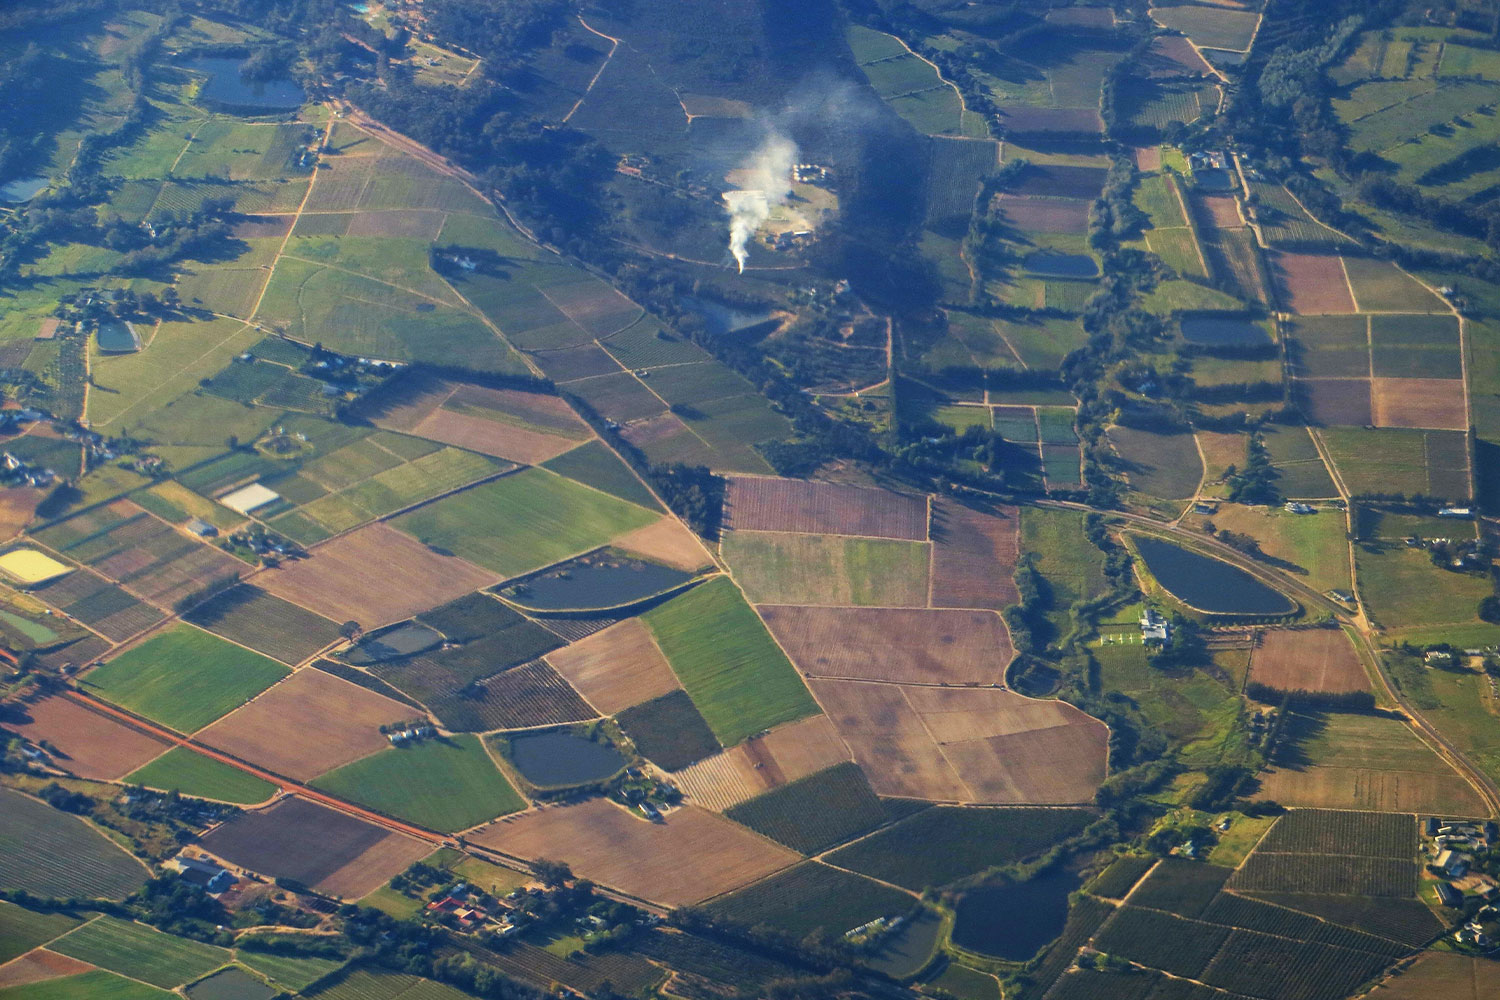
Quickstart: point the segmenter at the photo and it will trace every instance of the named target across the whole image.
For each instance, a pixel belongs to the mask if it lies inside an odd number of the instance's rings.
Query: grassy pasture
[[[242,805],[250,805],[266,801],[276,793],[276,785],[183,747],[174,747],[165,754],[125,777],[127,782],[165,791],[176,791],[184,795],[211,799]]]
[[[927,602],[929,550],[927,543],[837,536],[733,531],[725,535],[721,550],[750,599],[757,603],[782,604],[818,604],[922,607]],[[988,415],[984,409],[967,408]]]
[[[1351,495],[1400,493],[1409,496],[1424,495],[1458,500],[1468,498],[1470,491],[1467,449],[1461,432],[1400,429],[1328,428],[1317,431]]]
[[[1392,263],[1374,258],[1349,256],[1344,258],[1344,264],[1352,291],[1361,311],[1372,312],[1450,313],[1449,305]]]
[[[94,426],[112,426],[117,419],[134,428],[146,423],[160,426],[164,418],[157,412],[164,402],[194,391],[200,379],[211,377],[264,335],[238,320],[216,319],[201,321],[163,323],[153,332],[145,349],[135,354],[93,357],[90,372],[96,384],[107,390],[89,393],[88,416]],[[216,444],[222,444],[225,431],[215,424]],[[200,435],[209,428],[198,428]]]
[[[512,577],[604,544],[619,535],[650,523],[657,515],[642,508],[578,484],[543,469],[529,469],[444,498],[395,519],[394,526],[430,546],[460,553],[475,563]]]
[[[660,510],[660,504],[630,468],[600,441],[590,441],[543,463],[543,467],[573,480],[595,488],[616,497],[649,509]]]
[[[1493,592],[1489,581],[1482,576],[1456,572],[1434,566],[1426,550],[1406,548],[1403,543],[1365,542],[1355,546],[1355,562],[1360,596],[1371,616],[1382,626],[1392,629],[1451,623],[1475,622],[1478,602]]]
[[[497,768],[477,736],[464,734],[386,750],[328,773],[312,782],[316,787],[418,825],[444,832],[456,832],[525,807],[525,802]]]
[[[1340,511],[1322,510],[1312,515],[1297,515],[1272,507],[1254,507],[1225,503],[1214,514],[1206,516],[1217,528],[1249,534],[1259,542],[1262,551],[1273,558],[1293,565],[1291,572],[1301,576],[1306,584],[1320,591],[1350,588],[1349,556],[1344,515]]]
[[[1459,379],[1463,376],[1460,339],[1457,318],[1450,316],[1404,316],[1376,315],[1370,321],[1372,373],[1376,376]]]
[[[1159,282],[1142,300],[1142,308],[1153,315],[1164,316],[1193,311],[1236,311],[1245,309],[1245,303],[1227,294],[1197,283],[1184,280],[1170,280]]]
[[[1120,426],[1109,428],[1109,439],[1116,452],[1126,464],[1126,475],[1133,488],[1149,495],[1171,500],[1191,497],[1197,489],[1202,478],[1203,466],[1192,434],[1186,432],[1166,434]]]
[[[102,697],[160,723],[188,734],[204,727],[265,689],[288,672],[282,664],[184,624],[178,624],[87,674],[81,685]]]
[[[49,946],[54,951],[165,989],[178,987],[228,963],[230,959],[229,951],[196,941],[167,934],[145,925],[104,915],[66,935]]]
[[[720,742],[729,747],[758,732],[817,712],[817,707],[797,673],[730,580],[723,578],[708,582],[643,615],[673,670]]]

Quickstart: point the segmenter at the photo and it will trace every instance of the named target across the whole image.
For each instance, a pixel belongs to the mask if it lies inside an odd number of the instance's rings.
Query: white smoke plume
[[[738,263],[739,271],[743,273],[748,254],[748,244],[755,232],[768,219],[772,209],[786,202],[792,191],[792,173],[798,150],[796,144],[773,128],[757,150],[741,167],[741,189],[725,192],[723,196],[730,219],[729,251]]]

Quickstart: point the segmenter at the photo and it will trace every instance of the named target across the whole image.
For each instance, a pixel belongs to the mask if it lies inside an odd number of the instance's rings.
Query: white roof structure
[[[280,499],[278,494],[258,483],[253,483],[220,498],[218,502],[242,515],[248,515],[251,511]]]

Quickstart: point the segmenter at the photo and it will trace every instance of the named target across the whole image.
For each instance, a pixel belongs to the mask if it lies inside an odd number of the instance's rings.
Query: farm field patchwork
[[[597,547],[622,534],[652,522],[658,516],[640,507],[593,490],[542,469],[533,467],[443,498],[396,518],[391,524],[429,547],[462,554],[472,562],[506,576],[518,575]]]
[[[269,876],[291,879],[328,894],[351,899],[360,898],[432,850],[428,843],[383,829],[359,819],[295,796],[286,796],[267,809],[243,813],[214,830],[199,842],[204,849],[232,864]]]
[[[333,621],[355,620],[367,628],[382,626],[495,583],[500,576],[453,554],[442,552],[383,522],[364,527],[315,548],[309,558],[289,562],[257,577],[257,584],[272,594],[306,608]],[[405,585],[395,589],[388,584],[398,573]]]
[[[11,701],[0,707],[0,726],[35,743],[45,742],[55,750],[49,755],[55,764],[80,777],[107,780],[117,780],[164,752],[168,744],[60,695],[55,695],[27,702]]]
[[[313,782],[315,787],[407,821],[446,833],[462,830],[525,807],[525,802],[496,767],[477,736],[465,734],[424,740],[414,745],[385,749],[373,755],[331,771]]]
[[[719,741],[727,747],[774,725],[817,713],[817,707],[796,672],[732,582],[724,577],[701,585],[642,616],[672,668]]]
[[[264,690],[288,672],[280,663],[181,623],[86,674],[82,686],[96,695],[184,733],[191,733],[211,723]]]
[[[178,987],[230,962],[230,953],[226,950],[189,939],[167,934],[146,925],[103,915],[49,945],[49,949],[57,952],[165,989]]]
[[[708,811],[689,806],[670,811],[660,823],[649,822],[601,797],[535,812],[495,823],[470,835],[473,842],[525,858],[565,856],[578,874],[625,892],[668,905],[691,905],[744,885],[801,860],[797,854],[765,840]]]
[[[32,949],[42,945],[77,926],[80,918],[61,913],[51,913],[25,908],[9,902],[0,901],[0,966]]]
[[[726,533],[720,549],[750,601],[760,604],[825,604],[843,606],[924,607],[927,603],[929,550],[926,544],[910,541],[842,536],[737,530]]]
[[[174,994],[100,969],[34,983],[0,989],[0,1000],[167,1000]]]
[[[849,761],[849,753],[826,716],[819,715],[775,728],[767,733],[755,736],[732,748],[709,756],[674,773],[674,780],[695,804],[722,811],[770,790]]]
[[[248,704],[201,731],[197,739],[271,771],[302,781],[387,748],[388,744],[379,727],[410,718],[412,708],[317,669],[303,668],[261,694]]]
[[[231,641],[272,656],[288,664],[299,664],[337,638],[337,625],[332,621],[249,584],[242,584],[223,592],[184,615],[184,620]]]

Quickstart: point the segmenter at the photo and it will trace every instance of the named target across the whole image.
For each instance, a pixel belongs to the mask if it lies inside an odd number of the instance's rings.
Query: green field
[[[1170,500],[1183,499],[1195,495],[1202,478],[1203,466],[1193,435],[1187,432],[1162,433],[1115,425],[1108,430],[1109,441],[1122,461],[1126,477],[1132,488],[1148,495]]]
[[[1471,493],[1467,444],[1462,432],[1380,428],[1322,428],[1317,431],[1350,495],[1403,495],[1465,500]]]
[[[946,884],[985,869],[1034,856],[1089,824],[1093,814],[1081,809],[977,808],[934,806],[829,855],[828,862],[917,891]]]
[[[311,984],[326,976],[343,965],[344,960],[311,956],[282,955],[260,951],[244,946],[243,939],[236,949],[236,958],[239,963],[269,978],[276,984],[290,990],[303,991]]]
[[[867,878],[814,861],[807,861],[714,902],[710,907],[710,912],[747,927],[768,924],[800,938],[820,929],[836,939],[845,932],[879,917],[899,917],[912,910],[918,901],[912,896]]]
[[[84,821],[58,811],[44,803],[8,789],[0,788],[0,886],[28,891],[47,897],[123,898],[138,889],[150,874],[144,866]]]
[[[323,775],[313,782],[314,786],[398,818],[441,832],[459,831],[525,807],[526,803],[498,770],[477,736],[467,734],[423,741],[415,745],[386,750]]]
[[[1087,538],[1084,529],[1085,514],[1078,512],[1024,506],[1021,510],[1020,551],[1034,555],[1036,568],[1049,584],[1048,600],[1044,610],[1052,635],[1036,637],[1044,644],[1065,635],[1072,625],[1072,607],[1079,602],[1095,600],[1107,593],[1109,586],[1104,574],[1104,553]]]
[[[79,928],[50,945],[51,950],[166,989],[178,987],[228,963],[231,955],[223,949],[185,938],[169,935],[148,926],[105,915]]]
[[[1449,623],[1468,623],[1476,621],[1478,601],[1494,592],[1490,581],[1482,575],[1457,572],[1435,566],[1426,550],[1407,548],[1403,543],[1361,542],[1354,547],[1360,597],[1372,618],[1385,628],[1394,629]]]
[[[1306,584],[1321,592],[1333,589],[1348,589],[1350,585],[1349,555],[1346,522],[1342,511],[1321,510],[1314,514],[1292,514],[1278,508],[1222,504],[1214,514],[1206,516],[1218,529],[1245,533],[1255,538],[1265,554],[1292,565],[1290,572],[1300,575]]]
[[[542,469],[531,468],[452,495],[395,519],[394,526],[432,547],[450,551],[507,576],[520,575],[604,544],[619,535],[650,523],[658,516],[648,510],[580,485]]]
[[[661,510],[660,504],[632,470],[601,441],[592,440],[543,463],[544,468],[632,503],[654,510]]]
[[[107,700],[184,733],[195,732],[241,705],[290,672],[282,664],[185,624],[178,624],[89,673],[81,684]]]
[[[716,737],[685,691],[675,691],[624,710],[618,716],[621,727],[635,744],[638,752],[665,770],[678,770],[719,751],[721,747]]]
[[[77,918],[61,913],[47,913],[30,910],[8,902],[0,901],[0,965],[76,927],[79,922]]]
[[[720,742],[727,747],[775,725],[817,713],[817,707],[802,680],[730,580],[720,577],[696,588],[643,616],[680,681]]]
[[[94,970],[77,975],[0,989],[0,1000],[168,1000],[175,994],[101,970]]]
[[[1239,723],[1240,703],[1236,685],[1230,677],[1219,679],[1204,671],[1170,672],[1155,668],[1148,660],[1139,641],[1139,634],[1133,622],[1123,632],[1126,642],[1107,642],[1090,648],[1103,689],[1118,692],[1132,700],[1148,724],[1174,744],[1182,746],[1185,759],[1192,761],[1206,758],[1209,763],[1219,762],[1225,741]]]
[[[863,771],[854,762],[846,762],[808,776],[736,805],[724,813],[728,817],[803,854],[813,855],[868,831],[886,821],[887,815],[882,803],[870,788]]]
[[[749,599],[756,604],[821,604],[847,606],[926,606],[930,549],[926,543],[896,540],[860,538],[843,536],[734,531],[725,534],[720,550]],[[986,414],[984,408],[967,408]]]
[[[277,792],[275,785],[238,769],[183,747],[174,747],[165,754],[125,777],[127,782],[166,791],[243,805],[249,805],[267,801]]]

